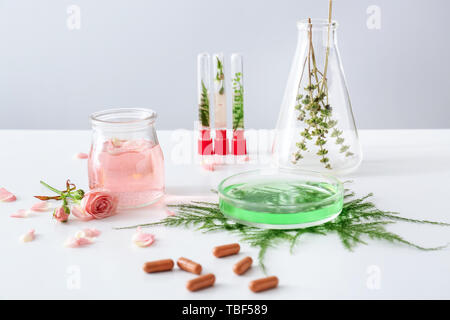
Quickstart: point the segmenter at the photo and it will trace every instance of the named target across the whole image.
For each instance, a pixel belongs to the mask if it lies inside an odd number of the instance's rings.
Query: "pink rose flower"
[[[105,190],[92,190],[84,195],[81,204],[82,207],[87,214],[89,214],[96,219],[101,219],[109,217],[116,213],[117,208],[118,204],[118,198],[111,193]]]
[[[67,214],[63,206],[56,208],[53,213],[54,218],[60,222],[67,222],[69,217],[69,216],[68,212]]]

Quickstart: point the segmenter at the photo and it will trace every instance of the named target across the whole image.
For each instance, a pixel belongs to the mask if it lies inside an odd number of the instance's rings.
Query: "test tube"
[[[213,154],[213,148],[210,130],[210,55],[207,53],[200,53],[197,58],[197,70],[198,92],[198,104],[199,128],[198,153],[202,155],[209,155]]]
[[[231,66],[232,88],[232,104],[233,126],[232,154],[236,155],[246,155],[247,153],[245,136],[244,135],[244,93],[243,70],[243,56],[238,53],[233,53],[231,56]]]
[[[216,155],[226,155],[229,153],[229,149],[227,135],[227,109],[226,107],[227,101],[225,84],[224,59],[223,53],[218,53],[213,55],[214,95],[214,120],[215,134],[214,149]]]

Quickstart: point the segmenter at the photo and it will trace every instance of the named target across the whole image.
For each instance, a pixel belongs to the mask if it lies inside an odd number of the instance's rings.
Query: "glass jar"
[[[337,23],[324,20],[309,20],[298,21],[298,36],[297,47],[280,112],[273,147],[274,158],[279,167],[291,167],[338,174],[346,174],[356,169],[362,161],[362,155],[359,140],[340,56],[337,45],[336,33]]]
[[[116,194],[119,199],[119,208],[133,208],[145,206],[154,203],[164,195],[164,161],[163,154],[158,141],[154,124],[157,114],[153,111],[148,109],[128,108],[120,108],[101,111],[92,114],[91,119],[93,132],[91,149],[88,162],[89,184],[90,189],[106,189]]]

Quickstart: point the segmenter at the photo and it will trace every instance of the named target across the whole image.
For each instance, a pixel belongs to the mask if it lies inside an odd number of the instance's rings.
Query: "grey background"
[[[89,129],[88,114],[109,107],[127,106],[150,107],[159,112],[158,129],[191,128],[196,117],[196,55],[201,51],[231,53],[237,51],[244,53],[246,60],[246,126],[253,128],[274,128],[296,44],[296,20],[307,17],[326,18],[328,1],[322,0],[136,0],[0,0],[0,128],[51,129]],[[357,124],[361,128],[450,128],[450,92],[447,79],[450,73],[449,48],[449,23],[450,1],[444,0],[335,0],[334,18],[339,21],[338,39]],[[67,7],[76,3],[81,9],[81,30],[69,30],[66,25]],[[366,25],[367,9],[371,4],[381,7],[381,30],[369,30]]]

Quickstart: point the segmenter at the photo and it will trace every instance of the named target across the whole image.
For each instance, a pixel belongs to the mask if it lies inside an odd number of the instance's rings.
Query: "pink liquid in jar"
[[[147,140],[142,139],[136,140],[125,140],[111,139],[91,149],[88,167],[90,189],[103,188],[116,194],[119,198],[119,208],[127,208],[140,207],[153,203],[163,196],[164,192],[164,160],[162,151],[159,145]]]

